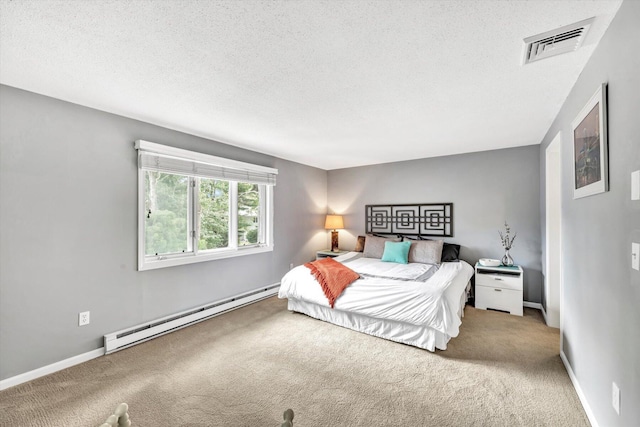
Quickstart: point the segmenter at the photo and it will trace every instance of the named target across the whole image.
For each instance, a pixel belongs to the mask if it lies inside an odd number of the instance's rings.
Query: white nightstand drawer
[[[522,316],[523,310],[522,291],[507,289],[499,287],[479,286],[476,282],[476,308],[483,309],[493,309],[507,311],[511,314]]]
[[[522,290],[522,280],[520,276],[514,276],[498,274],[484,274],[479,272],[476,276],[476,286],[482,286],[495,287],[505,289],[518,290]]]

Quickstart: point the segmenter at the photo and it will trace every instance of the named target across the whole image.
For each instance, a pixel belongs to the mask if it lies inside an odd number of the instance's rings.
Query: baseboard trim
[[[537,309],[542,311],[543,309],[541,304],[539,303],[531,302],[527,301],[523,301],[523,307],[525,307]]]
[[[589,405],[585,395],[582,391],[578,381],[563,351],[561,351],[560,356],[563,363],[568,374],[585,412],[592,427],[600,427]]]
[[[547,318],[547,312],[541,304],[540,306],[540,310],[542,313],[542,317],[544,317],[544,323],[546,323],[548,327],[549,325],[549,320]]]
[[[59,371],[82,363],[104,355],[104,347],[102,347],[97,349],[59,361],[15,376],[0,381],[0,391]]]
[[[542,314],[545,321],[545,325],[546,323],[548,327],[549,326],[547,317],[546,310],[541,306],[540,310]]]

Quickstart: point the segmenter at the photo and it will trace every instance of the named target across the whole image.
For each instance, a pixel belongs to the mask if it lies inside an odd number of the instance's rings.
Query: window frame
[[[271,184],[258,183],[261,198],[259,207],[260,217],[259,237],[264,237],[264,243],[245,246],[238,246],[237,181],[221,178],[213,178],[228,181],[230,185],[229,198],[229,247],[204,250],[198,250],[199,229],[197,220],[199,199],[196,194],[198,187],[196,183],[198,175],[178,174],[189,177],[188,196],[188,211],[189,216],[188,233],[192,248],[192,252],[147,256],[145,249],[145,218],[146,214],[145,201],[145,174],[147,170],[142,168],[139,161],[138,172],[138,271],[142,271],[209,261],[268,252],[273,251],[274,245],[273,225],[274,221],[274,205],[273,196],[275,183]],[[229,169],[276,175],[277,169],[256,165],[163,145],[142,140],[136,140],[135,147],[140,158],[140,151],[160,155],[174,157],[221,167]]]

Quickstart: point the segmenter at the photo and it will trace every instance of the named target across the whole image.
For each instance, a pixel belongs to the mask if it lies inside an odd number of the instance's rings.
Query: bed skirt
[[[295,299],[288,298],[288,310],[305,314],[311,317],[337,325],[374,336],[409,345],[428,350],[433,352],[436,348],[440,350],[446,350],[447,344],[451,337],[446,334],[425,326],[420,326],[392,320],[382,320],[354,313],[346,312]],[[459,312],[462,312],[463,305]]]

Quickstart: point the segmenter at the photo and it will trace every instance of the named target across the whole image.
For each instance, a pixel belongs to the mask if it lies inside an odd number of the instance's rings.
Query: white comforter
[[[431,277],[425,281],[415,281],[407,278],[418,278],[424,275],[431,266],[423,264],[412,264],[404,265],[366,258],[345,262],[354,255],[348,255],[335,258],[363,276],[349,285],[335,303],[334,309],[368,316],[379,319],[390,319],[411,324],[430,327],[453,337],[457,336],[461,322],[459,317],[460,299],[465,287],[473,272],[472,266],[463,261],[459,262],[443,263]],[[287,273],[282,279],[279,294],[279,298],[292,298],[328,307],[329,303],[321,288],[306,266],[298,266]],[[388,279],[384,274],[395,274],[403,280]]]
[[[430,264],[415,263],[403,264],[388,262],[382,262],[380,259],[360,257],[356,259],[350,258],[338,258],[338,261],[342,261],[347,266],[361,275],[401,280],[410,280],[423,281],[423,277],[437,270],[437,266]]]

